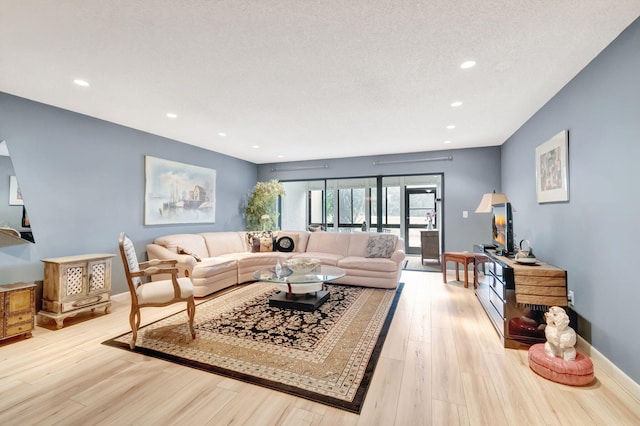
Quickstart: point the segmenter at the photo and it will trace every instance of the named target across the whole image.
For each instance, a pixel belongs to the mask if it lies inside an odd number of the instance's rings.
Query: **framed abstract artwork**
[[[563,130],[544,143],[537,147],[535,151],[536,155],[536,177],[537,199],[538,203],[562,202],[569,200],[568,150],[568,130]]]
[[[177,224],[182,223],[215,223],[215,204],[216,170],[198,166],[157,158],[150,156],[145,156],[145,191],[144,224],[149,225]]]

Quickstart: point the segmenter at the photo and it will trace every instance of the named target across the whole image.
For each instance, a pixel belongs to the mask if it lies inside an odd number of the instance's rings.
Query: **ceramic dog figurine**
[[[553,305],[545,315],[545,319],[547,324],[545,330],[545,336],[547,340],[544,346],[546,354],[552,357],[558,357],[568,361],[573,361],[576,357],[576,351],[574,347],[576,343],[576,333],[569,325],[569,318],[564,309]]]

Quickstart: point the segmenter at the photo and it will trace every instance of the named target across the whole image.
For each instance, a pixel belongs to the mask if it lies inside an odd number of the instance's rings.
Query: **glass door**
[[[430,219],[432,224],[434,223],[432,218],[436,216],[436,188],[411,188],[407,187],[405,190],[405,215],[406,219],[405,234],[406,254],[421,254],[421,236],[420,231],[427,230]]]

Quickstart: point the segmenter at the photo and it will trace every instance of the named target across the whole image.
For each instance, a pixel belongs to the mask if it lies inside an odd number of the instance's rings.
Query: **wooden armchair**
[[[141,318],[140,309],[146,307],[160,307],[183,301],[187,303],[187,310],[191,335],[195,340],[195,331],[193,326],[195,311],[194,291],[193,286],[189,278],[178,278],[178,269],[175,267],[177,260],[164,260],[154,259],[147,262],[139,263],[131,240],[123,231],[119,238],[120,251],[131,297],[131,310],[129,319],[133,335],[130,345],[131,349],[135,347],[137,332],[140,326]],[[171,274],[171,279],[160,281],[143,282],[142,277],[148,277],[155,274]]]

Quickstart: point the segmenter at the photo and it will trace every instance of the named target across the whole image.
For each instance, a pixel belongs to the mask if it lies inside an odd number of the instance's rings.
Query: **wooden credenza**
[[[424,260],[434,260],[438,262],[440,261],[440,254],[439,231],[437,230],[428,230],[424,231],[420,231],[421,239],[421,260],[424,265]]]
[[[37,313],[42,319],[51,319],[55,321],[58,329],[62,328],[64,319],[88,311],[94,311],[99,308],[104,308],[105,314],[109,312],[111,304],[110,298],[111,286],[111,261],[114,254],[88,254],[84,255],[45,259],[41,260],[45,265],[42,310]]]
[[[35,284],[19,283],[0,285],[0,316],[2,321],[0,333],[0,340],[22,335],[28,338],[32,336],[32,331],[34,327],[35,305]]]
[[[476,248],[477,285],[476,294],[484,309],[494,326],[504,346],[508,348],[524,348],[536,343],[546,342],[544,331],[546,325],[544,315],[550,306],[568,307],[566,276],[566,271],[541,261],[534,265],[519,264],[514,259],[497,255],[491,250],[483,251]],[[575,330],[577,324],[575,312],[569,310],[570,324]]]

